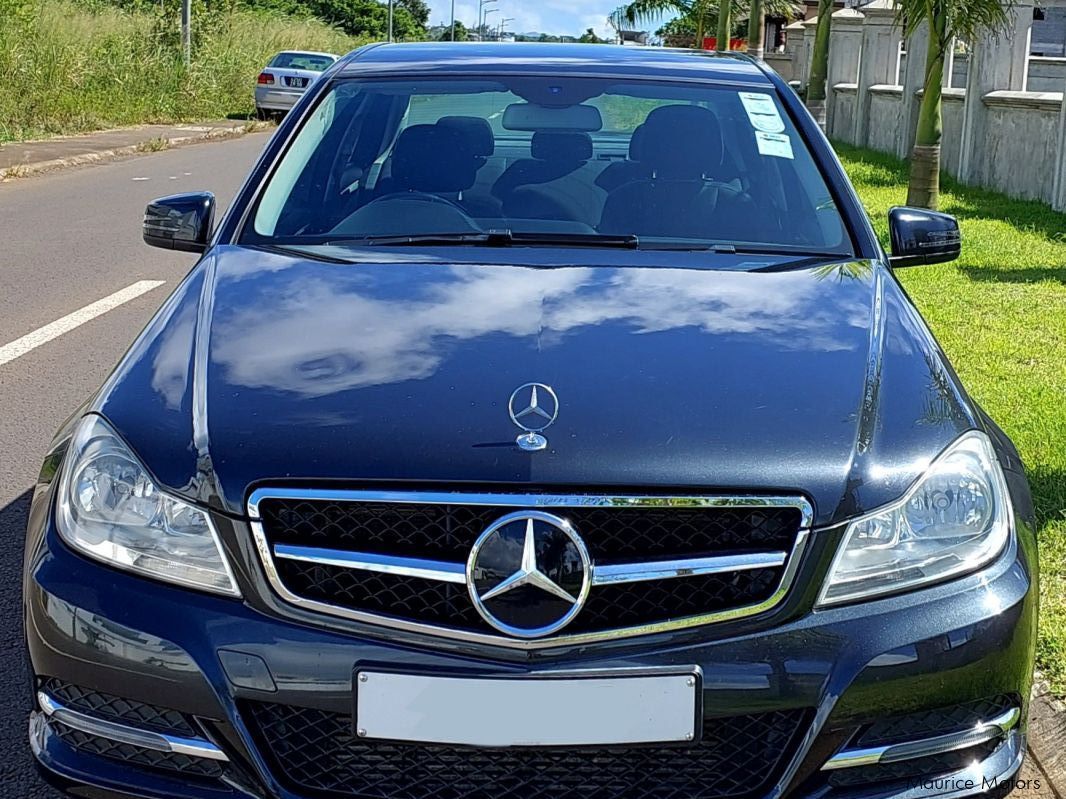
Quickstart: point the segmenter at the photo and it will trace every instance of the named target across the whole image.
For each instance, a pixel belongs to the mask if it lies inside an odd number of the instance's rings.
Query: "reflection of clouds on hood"
[[[840,307],[841,295],[812,280],[797,279],[795,273],[760,274],[662,269],[607,270],[594,268],[527,269],[515,267],[446,266],[448,281],[427,281],[418,296],[382,296],[373,280],[350,282],[313,278],[281,285],[268,313],[259,307],[242,307],[229,314],[218,307],[212,334],[212,356],[231,384],[249,387],[270,387],[316,397],[354,388],[425,378],[433,374],[458,343],[491,334],[538,338],[540,346],[548,348],[580,329],[606,324],[627,325],[635,332],[648,334],[688,327],[717,335],[755,334],[785,349],[855,349],[856,338],[838,336],[843,316],[849,326],[865,329],[869,323],[869,305],[863,290],[843,296],[851,305]]]
[[[176,409],[180,407],[188,382],[197,314],[197,305],[189,302],[178,316],[170,321],[165,329],[152,364],[152,388],[161,395],[168,409]]]

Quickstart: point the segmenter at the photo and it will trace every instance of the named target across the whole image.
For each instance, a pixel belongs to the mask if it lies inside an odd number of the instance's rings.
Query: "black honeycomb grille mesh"
[[[259,502],[259,510],[271,544],[293,544],[464,562],[476,538],[494,521],[517,508],[492,506],[398,504],[267,498]],[[734,508],[730,507],[611,507],[548,509],[570,520],[581,534],[593,559],[603,563],[703,556],[736,551],[790,551],[801,522],[801,511],[791,507]]]
[[[464,563],[479,534],[500,517],[514,511],[514,507],[435,504],[402,504],[306,499],[264,498],[258,505],[268,545],[287,544]],[[552,510],[575,524],[595,563],[637,562],[747,552],[792,552],[802,520],[801,510],[791,507],[650,507],[564,508]],[[463,585],[279,559],[274,566],[287,590],[304,598],[357,611],[480,633],[495,632],[476,612]],[[592,633],[702,615],[761,603],[773,596],[785,569],[779,567],[687,578],[595,587],[582,611],[566,629],[567,634]]]
[[[292,790],[365,799],[660,799],[727,799],[761,795],[780,772],[795,747],[798,733],[809,714],[802,709],[706,721],[700,743],[685,746],[507,749],[484,749],[365,741],[354,736],[350,716],[270,703],[247,703],[244,707],[279,779]]]
[[[88,689],[53,678],[43,681],[42,689],[61,704],[71,709],[108,721],[118,722],[142,729],[188,737],[202,736],[191,720],[182,713]]]
[[[859,736],[858,745],[865,747],[907,742],[970,729],[978,724],[987,722],[1020,705],[1017,697],[1005,694],[979,700],[881,719],[868,726]]]
[[[56,736],[69,745],[85,753],[123,762],[132,766],[175,772],[187,777],[217,778],[223,775],[223,767],[218,761],[177,753],[163,752],[136,746],[89,734],[73,728],[57,720],[52,720],[48,723]]]

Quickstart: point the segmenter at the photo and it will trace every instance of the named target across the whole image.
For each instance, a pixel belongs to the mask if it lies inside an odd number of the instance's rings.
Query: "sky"
[[[614,9],[623,4],[623,0],[500,0],[487,8],[499,7],[500,11],[488,14],[488,24],[497,25],[501,17],[515,19],[505,27],[512,32],[538,31],[552,34],[578,36],[591,26],[600,37],[607,37],[612,33],[605,19]],[[477,24],[477,0],[455,0],[456,18],[471,28]],[[428,0],[431,10],[430,25],[451,23],[451,0]]]

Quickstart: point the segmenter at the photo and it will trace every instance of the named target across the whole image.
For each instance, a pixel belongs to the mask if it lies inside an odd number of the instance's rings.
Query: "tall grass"
[[[273,53],[283,49],[301,48],[344,53],[362,43],[316,20],[236,9],[199,14],[195,20],[193,62],[187,69],[182,62],[177,15],[161,11],[126,11],[104,5],[87,5],[66,0],[0,0],[0,75],[4,75],[4,89],[0,91],[0,141],[92,130],[111,126],[217,118],[252,113],[255,77]]]

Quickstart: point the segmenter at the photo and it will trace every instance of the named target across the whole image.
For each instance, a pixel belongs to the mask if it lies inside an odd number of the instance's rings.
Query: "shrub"
[[[256,75],[275,51],[298,48],[344,53],[364,42],[313,18],[227,6],[208,9],[200,2],[194,16],[194,49],[191,67],[184,66],[180,45],[179,18],[166,3],[153,7],[133,6],[122,8],[103,3],[74,3],[69,0],[0,0],[0,71],[11,91],[0,92],[0,141],[90,130],[119,125],[173,122],[251,114]]]

